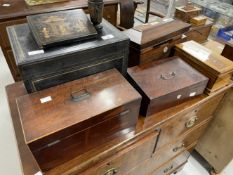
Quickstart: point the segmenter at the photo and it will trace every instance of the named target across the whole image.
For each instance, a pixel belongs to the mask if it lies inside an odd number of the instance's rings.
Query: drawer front
[[[140,100],[138,100],[114,110],[108,114],[106,114],[109,117],[105,117],[104,121],[99,122],[92,126],[90,126],[84,123],[85,128],[82,126],[71,128],[53,137],[42,139],[29,145],[29,146],[42,170],[45,171],[49,170],[63,163],[96,147],[114,139],[114,138],[123,136],[128,133],[134,130],[137,121],[139,110],[140,104]],[[153,134],[156,135],[157,133]]]
[[[191,30],[184,35],[186,35],[188,40],[193,40],[197,42],[202,43],[206,41],[207,40],[212,26],[208,26],[200,28],[194,29],[196,28],[190,29]]]
[[[196,145],[199,138],[205,130],[208,125],[209,121],[209,119],[205,121],[191,130],[191,132],[184,136],[182,136],[173,142],[169,143],[170,144],[158,150],[156,149],[155,153],[153,154],[151,158],[147,161],[146,166],[142,166],[144,167],[144,172],[150,174],[148,173],[152,172],[158,168],[162,165],[178,155],[179,154],[184,151],[194,147]]]
[[[25,18],[22,19],[14,20],[0,23],[0,44],[3,49],[9,49],[11,48],[9,40],[6,29],[7,26],[11,26],[13,25],[25,23],[27,22]]]
[[[179,155],[171,161],[167,163],[161,167],[154,171],[148,174],[153,175],[169,175],[176,170],[180,168],[179,167],[186,163],[189,156],[189,152],[188,154],[187,151],[185,151]]]
[[[74,68],[63,72],[48,76],[32,80],[28,80],[24,82],[27,90],[29,93],[45,89],[49,87],[52,87],[70,81],[84,77],[101,72],[114,68],[118,69],[123,75],[125,71],[125,69],[123,65],[124,58],[115,58],[117,59],[103,61],[97,64],[93,64],[93,63],[85,67]]]
[[[147,159],[151,156],[156,142],[157,136],[158,133],[156,131],[151,133],[142,139],[133,144],[116,154],[112,157],[105,161],[100,165],[86,171],[81,174],[84,175],[112,175],[110,174],[125,175],[131,169],[135,167],[142,162]]]
[[[184,134],[205,120],[210,116],[212,116],[222,98],[224,94],[219,94],[206,102],[191,110],[185,114],[179,115],[166,122],[166,123],[161,126],[161,132],[157,148],[159,149],[161,147],[165,145],[183,134]]]
[[[21,77],[18,69],[15,62],[14,56],[12,50],[4,50],[3,52],[5,56],[7,63],[10,69],[12,75],[15,81],[20,81],[21,79]]]

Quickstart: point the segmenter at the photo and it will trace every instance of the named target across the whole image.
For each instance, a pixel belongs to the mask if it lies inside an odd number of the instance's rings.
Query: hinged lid
[[[124,31],[125,34],[130,38],[132,46],[138,49],[142,49],[148,47],[160,44],[162,42],[167,41],[171,39],[176,36],[183,34],[188,31],[191,25],[182,21],[169,18],[168,19],[164,19],[155,21],[156,22],[144,24],[139,26],[136,26],[135,28]]]
[[[85,122],[85,126],[88,127],[102,121],[107,116],[99,115],[122,106],[128,103],[141,98],[139,94],[124,78],[115,68],[107,71],[74,81],[51,88],[28,95],[17,98],[17,104],[26,143],[29,144],[34,141],[56,133],[63,130],[72,126],[80,126],[84,127],[82,124]],[[65,133],[70,135],[73,133]]]
[[[76,41],[84,40],[85,39],[89,39],[97,36],[97,32],[93,25],[85,13],[82,9],[78,9],[74,10],[70,10],[54,12],[47,13],[28,16],[27,17],[28,24],[34,38],[40,48],[45,48],[54,46],[58,45],[62,45]]]
[[[151,100],[168,94],[190,86],[198,83],[204,81],[206,82],[208,79],[203,75],[189,65],[179,57],[171,57],[173,58],[162,59],[164,60],[157,61],[139,66],[136,66],[128,69],[128,73],[131,78],[135,81],[140,88],[147,96]]]
[[[233,62],[226,58],[222,56],[217,54],[209,49],[194,41],[189,41],[176,45],[176,49],[189,55],[189,57],[183,59],[189,59],[203,68],[207,70],[206,71],[216,76],[219,76],[233,72]]]

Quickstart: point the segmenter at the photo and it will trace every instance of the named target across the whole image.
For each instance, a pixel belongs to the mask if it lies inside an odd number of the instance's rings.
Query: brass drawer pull
[[[181,146],[178,146],[173,149],[173,152],[176,152],[184,148],[185,146],[185,144],[183,142]]]
[[[172,170],[173,169],[173,165],[169,166],[171,167],[165,169],[164,172],[165,174]]]
[[[192,128],[196,123],[198,121],[198,117],[196,116],[194,117],[193,117],[186,122],[185,124],[186,128]]]
[[[103,174],[105,175],[113,175],[117,174],[117,169],[115,168],[111,168],[113,169],[110,169]]]

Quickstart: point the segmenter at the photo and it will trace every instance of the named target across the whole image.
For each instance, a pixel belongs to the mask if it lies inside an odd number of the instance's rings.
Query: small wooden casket
[[[9,27],[7,30],[18,68],[19,68],[21,76],[29,93],[37,91],[80,78],[114,68],[116,68],[124,75],[126,75],[129,49],[129,38],[123,34],[116,28],[105,20],[102,22],[103,28],[102,32],[98,34],[98,38],[57,47],[51,48],[44,50],[40,49],[34,40],[27,23]]]
[[[205,89],[208,82],[208,78],[203,75],[189,65],[179,57],[170,57],[172,58],[167,58],[150,63],[139,66],[128,68],[128,78],[132,85],[139,91],[142,96],[142,102],[140,112],[142,116],[148,116],[167,108],[173,106],[193,97],[202,94]]]
[[[186,23],[179,20],[169,19],[161,19],[163,20],[158,20],[152,23],[141,25],[125,31],[123,32],[131,39],[130,45],[130,49],[129,62],[128,66],[131,67],[139,65],[153,61],[161,58],[165,58],[169,56],[171,50],[175,44],[181,43],[187,40],[181,35],[188,31],[191,25]]]
[[[134,130],[139,114],[141,99],[140,95],[115,68],[107,71],[93,75],[80,79],[37,92],[17,98],[17,104],[25,140],[42,170],[47,171],[54,167],[63,163],[83,153],[112,139],[116,136],[119,137]]]
[[[176,7],[175,16],[175,18],[179,19],[185,22],[190,22],[190,21],[192,18],[197,16],[200,15],[202,9],[198,7],[194,6],[192,7],[194,8],[186,8],[186,6],[179,6],[181,7]]]
[[[210,79],[206,89],[207,94],[209,94],[218,90],[227,85],[231,80],[231,76],[233,72],[233,62],[218,54],[205,47],[194,41],[189,41],[176,45],[175,52],[175,54],[183,59],[188,63],[205,75]]]
[[[192,25],[197,26],[205,25],[207,20],[207,17],[203,15],[198,15],[200,16],[197,16],[191,19],[190,22]]]

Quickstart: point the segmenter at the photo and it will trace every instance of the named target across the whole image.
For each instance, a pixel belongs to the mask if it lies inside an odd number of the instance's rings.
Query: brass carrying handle
[[[185,146],[185,144],[183,142],[181,146],[178,146],[173,149],[173,153],[174,152],[180,151],[179,150],[184,148]]]
[[[167,173],[173,169],[173,165],[169,166],[171,167],[165,169],[164,172],[165,173]]]
[[[71,92],[71,97],[72,101],[77,102],[78,102],[90,97],[91,96],[89,92],[85,89],[77,91],[75,91]]]
[[[106,175],[114,175],[118,173],[116,172],[118,172],[116,168],[111,168],[113,169],[110,169],[103,174]]]
[[[160,78],[164,80],[168,80],[173,78],[177,75],[176,74],[175,72],[171,72],[167,74],[161,74]]]
[[[199,117],[195,116],[191,118],[185,123],[186,128],[191,128],[195,125],[198,120],[198,118]]]

